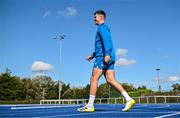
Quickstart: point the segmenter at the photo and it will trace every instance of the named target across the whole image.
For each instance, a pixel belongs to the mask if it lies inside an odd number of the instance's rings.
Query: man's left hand
[[[110,60],[110,56],[108,55],[106,55],[104,59],[107,64]]]

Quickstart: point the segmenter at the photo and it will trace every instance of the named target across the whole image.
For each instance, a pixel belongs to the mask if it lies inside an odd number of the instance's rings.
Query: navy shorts
[[[98,68],[102,70],[114,70],[114,67],[115,61],[111,60],[107,63],[104,61],[104,57],[96,57],[96,59],[95,59],[93,68]]]

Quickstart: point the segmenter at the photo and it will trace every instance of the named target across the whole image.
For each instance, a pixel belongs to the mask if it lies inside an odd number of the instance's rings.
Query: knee
[[[111,85],[113,84],[115,80],[110,78],[108,80],[107,78],[107,83]]]
[[[98,81],[98,77],[92,75],[90,79],[90,82]]]

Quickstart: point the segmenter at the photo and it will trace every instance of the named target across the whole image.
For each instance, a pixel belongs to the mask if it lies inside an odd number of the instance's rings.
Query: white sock
[[[94,95],[90,95],[89,98],[89,100],[87,106],[91,106],[90,107],[94,105],[95,96]]]
[[[125,98],[126,102],[130,101],[132,99],[125,90],[121,93],[124,98]]]

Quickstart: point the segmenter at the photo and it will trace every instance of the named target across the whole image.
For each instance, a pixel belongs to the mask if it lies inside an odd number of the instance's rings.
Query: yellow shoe
[[[132,98],[131,100],[127,102],[124,109],[122,109],[123,112],[127,112],[128,111],[134,106],[135,102],[134,98],[133,100]]]
[[[94,112],[94,106],[90,107],[89,106],[85,106],[81,108],[76,109],[78,110],[76,111],[85,112]]]

